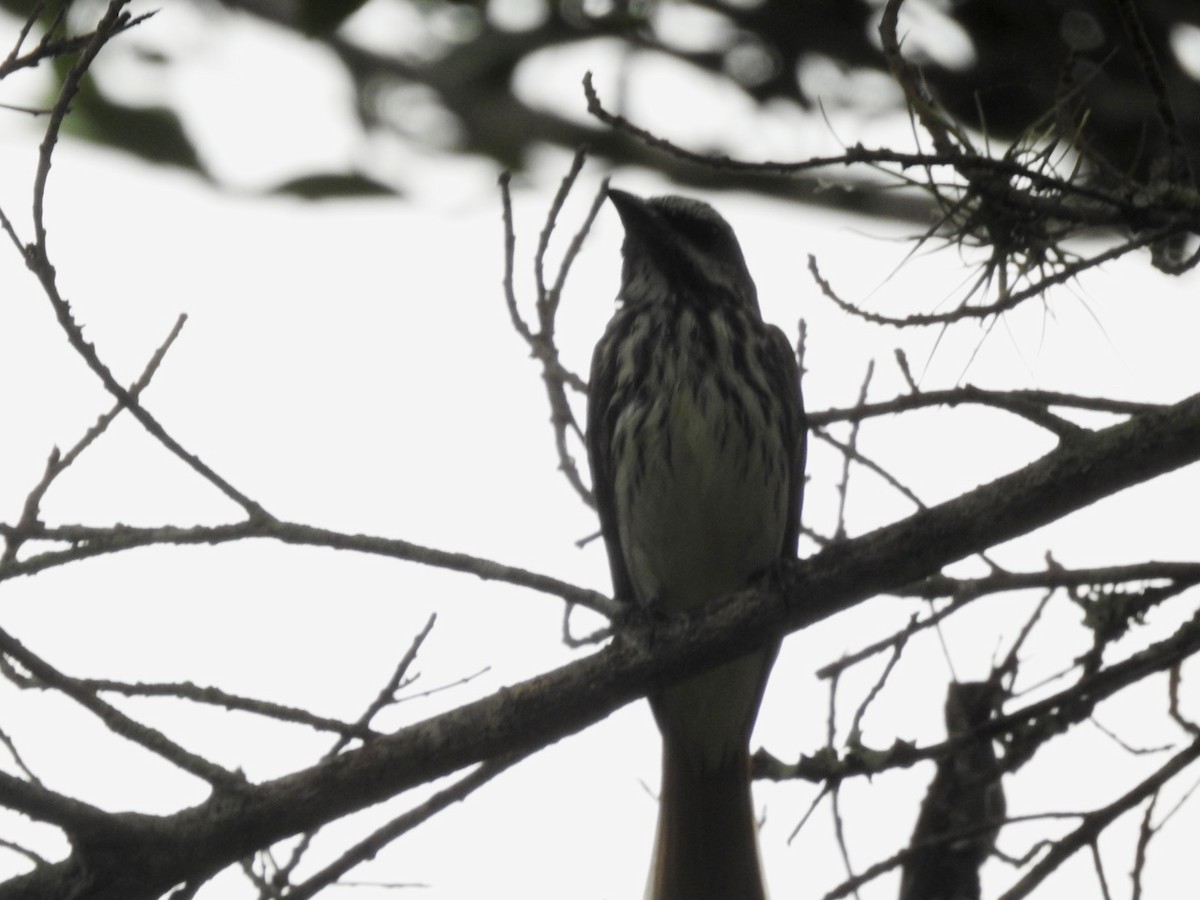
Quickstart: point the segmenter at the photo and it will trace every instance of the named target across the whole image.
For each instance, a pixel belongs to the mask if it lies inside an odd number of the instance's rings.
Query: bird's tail
[[[662,781],[655,853],[646,894],[647,900],[765,900],[752,800],[748,750],[743,750],[726,758],[717,769],[704,769],[693,764],[678,743],[664,741]]]

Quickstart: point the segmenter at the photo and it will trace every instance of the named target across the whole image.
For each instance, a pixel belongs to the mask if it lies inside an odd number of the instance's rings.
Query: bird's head
[[[607,195],[620,215],[625,231],[621,299],[626,303],[675,301],[708,304],[729,303],[757,308],[756,290],[732,227],[710,206],[699,200],[678,196],[664,196],[644,199],[623,191],[610,189]]]

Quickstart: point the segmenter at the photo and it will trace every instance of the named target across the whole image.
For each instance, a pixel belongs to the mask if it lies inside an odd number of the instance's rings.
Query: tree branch
[[[79,900],[151,900],[173,885],[220,868],[257,849],[478,762],[510,753],[525,753],[583,729],[648,690],[745,653],[780,634],[807,626],[891,587],[929,575],[950,562],[1043,525],[1119,490],[1200,459],[1200,394],[1165,409],[1148,412],[1055,449],[1040,460],[966,494],[861,537],[838,543],[807,560],[789,565],[769,586],[742,591],[696,619],[647,629],[631,629],[602,652],[371,742],[310,768],[246,789],[233,800],[220,794],[201,805],[169,816],[119,815],[102,845],[81,841],[71,859],[0,885],[0,900],[58,896],[83,867],[89,875]]]

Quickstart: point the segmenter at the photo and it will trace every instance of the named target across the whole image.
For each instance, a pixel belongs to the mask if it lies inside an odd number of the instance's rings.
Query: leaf
[[[273,194],[290,195],[309,200],[321,200],[356,197],[394,197],[402,195],[399,190],[369,177],[358,173],[318,173],[297,178],[279,185],[269,192]]]

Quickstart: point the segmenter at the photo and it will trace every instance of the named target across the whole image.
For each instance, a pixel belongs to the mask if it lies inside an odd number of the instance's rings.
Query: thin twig
[[[1141,900],[1142,892],[1142,878],[1145,868],[1149,845],[1157,830],[1152,824],[1153,817],[1160,794],[1158,790],[1152,794],[1143,815],[1139,828],[1134,864],[1131,874],[1132,887],[1131,900]]]
[[[1043,858],[1012,887],[1001,896],[998,900],[1018,900],[1029,895],[1043,880],[1079,850],[1094,843],[1102,831],[1118,817],[1156,792],[1171,779],[1200,758],[1200,741],[1195,741],[1152,774],[1113,802],[1088,814],[1076,829],[1053,844]]]
[[[417,827],[445,808],[464,799],[470,794],[524,758],[529,754],[518,753],[485,762],[453,785],[440,791],[423,803],[393,820],[347,850],[338,859],[287,892],[287,900],[307,900],[338,880],[342,876],[356,866],[375,857],[377,853],[397,838]]]
[[[889,677],[902,655],[907,642],[905,637],[901,637],[894,645],[892,654],[878,677],[855,712],[850,728],[850,734],[853,741],[858,741],[861,733],[861,723],[868,709],[885,685]]]
[[[12,658],[46,686],[59,691],[99,718],[110,731],[156,754],[184,771],[203,779],[215,788],[235,791],[247,784],[244,776],[226,769],[185,749],[158,731],[138,722],[100,699],[94,691],[87,688],[76,679],[70,678],[30,651],[7,631],[0,629],[0,652]]]
[[[2,729],[0,729],[0,743],[8,752],[17,768],[23,773],[30,783],[40,786],[43,785],[41,781],[26,764],[21,755],[18,751],[12,738]]]
[[[846,506],[848,495],[851,461],[857,454],[857,441],[861,420],[853,420],[851,424],[850,434],[843,451],[843,463],[841,477],[837,487],[839,498],[834,538],[838,540],[846,537],[845,518]],[[856,406],[861,406],[865,404],[874,369],[874,361],[870,360],[868,364],[862,381]]]
[[[396,693],[408,671],[415,662],[420,649],[431,632],[437,620],[437,614],[433,613],[419,632],[413,637],[408,648],[396,666],[388,681],[355,722],[355,728],[367,729],[372,721],[379,712],[396,701]],[[323,758],[328,759],[340,752],[349,742],[349,737],[343,736],[338,739]]]
[[[413,638],[385,685],[368,705],[354,724],[356,730],[369,730],[370,723],[381,710],[396,702],[396,693],[401,686],[407,673],[416,660],[419,650],[431,632],[437,620],[436,614],[431,614],[425,625]],[[304,859],[318,830],[314,829],[304,833],[293,848],[287,861],[283,866],[275,868],[285,882]],[[322,757],[323,762],[334,757],[350,743],[351,736],[344,733]],[[273,890],[274,880],[267,886]]]
[[[0,564],[14,561],[24,539],[38,520],[42,500],[53,481],[73,463],[87,447],[103,434],[124,407],[119,401],[107,412],[100,416],[96,423],[64,454],[60,455],[56,448],[49,456],[43,476],[26,497],[19,521],[6,535],[6,546],[0,557]],[[149,384],[170,347],[178,336],[187,319],[186,314],[180,314],[167,337],[154,353],[139,377],[129,388],[130,395],[137,398]]]
[[[27,266],[37,277],[70,344],[109,391],[152,436],[193,470],[241,507],[250,519],[268,518],[268,514],[259,504],[237,489],[196,456],[180,445],[116,378],[99,356],[95,346],[86,340],[69,304],[59,293],[55,269],[49,256],[45,215],[45,195],[53,155],[64,121],[83,79],[100,50],[112,37],[136,23],[124,10],[129,0],[111,0],[94,33],[64,78],[58,97],[54,104],[40,150],[33,191],[33,210],[34,242],[23,248]]]
[[[815,437],[826,442],[835,448],[843,457],[843,479],[839,486],[839,508],[838,525],[832,540],[839,540],[846,536],[842,514],[845,499],[842,490],[847,483],[849,463],[853,461],[874,473],[907,499],[911,501],[917,509],[924,509],[928,507],[917,494],[884,469],[882,465],[861,453],[856,447],[849,443],[842,443],[835,438],[824,428],[811,427],[811,432]]]
[[[214,545],[256,538],[271,538],[287,544],[325,547],[399,559],[516,585],[554,596],[586,607],[611,618],[621,614],[621,605],[602,594],[548,576],[467,554],[445,551],[402,540],[359,534],[349,534],[297,523],[268,519],[250,520],[219,526],[101,527],[74,525],[50,527],[37,524],[25,537],[30,540],[64,542],[72,545],[69,549],[46,551],[21,560],[0,561],[0,581],[23,576],[28,576],[76,561],[153,545]],[[0,523],[0,535],[9,536],[14,527]]]
[[[129,683],[105,679],[76,679],[83,689],[100,693],[114,693],[130,697],[169,697],[251,714],[280,721],[303,725],[319,730],[331,732],[347,738],[355,738],[365,741],[378,737],[377,732],[361,724],[346,722],[317,715],[307,710],[270,701],[236,695],[212,686],[199,686],[190,682],[178,683]]]

